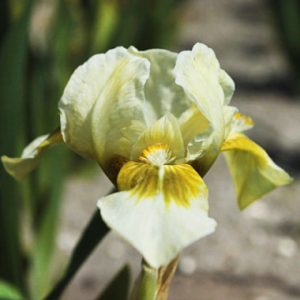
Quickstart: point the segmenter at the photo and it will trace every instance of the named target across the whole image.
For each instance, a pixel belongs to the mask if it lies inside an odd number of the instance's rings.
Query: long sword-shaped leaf
[[[128,297],[129,290],[130,284],[130,270],[128,266],[124,266],[108,285],[98,298],[95,300],[121,300],[119,299],[126,300]]]
[[[64,275],[51,292],[44,300],[58,300],[62,294],[64,290],[72,279],[76,272],[78,271],[82,264],[88,257],[92,252],[101,239],[104,237],[109,230],[108,228],[102,220],[100,214],[98,210],[96,210],[93,215],[89,223],[85,229],[74,250],[72,254],[71,258]]]
[[[61,95],[66,81],[65,76],[70,74],[70,70],[66,71],[69,61],[70,54],[68,47],[72,28],[69,9],[71,9],[72,5],[67,5],[65,0],[60,1],[52,1],[50,5],[52,6],[53,14],[48,25],[48,30],[44,31],[45,36],[52,40],[50,45],[44,48],[40,45],[42,52],[34,51],[31,52],[31,66],[29,74],[30,92],[28,99],[28,111],[31,118],[30,129],[31,139],[50,131],[59,124],[59,115],[57,109],[57,102]],[[36,300],[42,299],[49,290],[53,281],[52,271],[53,269],[53,257],[58,226],[59,217],[63,201],[61,193],[64,185],[64,179],[68,170],[70,160],[71,152],[67,151],[66,147],[62,146],[51,150],[44,157],[43,163],[31,178],[32,190],[31,205],[33,209],[33,222],[36,235],[31,261],[29,283],[30,281],[32,299]]]
[[[50,277],[52,263],[52,258],[55,246],[56,234],[58,227],[59,214],[62,201],[61,197],[61,193],[63,186],[63,180],[66,173],[68,162],[68,152],[62,144],[61,147],[52,150],[45,163],[45,171],[49,172],[47,177],[51,185],[49,184],[46,194],[43,200],[45,201],[43,209],[41,213],[40,223],[36,237],[31,260],[32,265],[31,266],[30,278],[32,299],[40,300],[50,288],[51,276]],[[48,273],[48,277],[44,275]]]
[[[26,65],[28,46],[28,34],[27,30],[31,11],[31,6],[29,1],[24,1],[27,5],[21,18],[15,22],[3,38],[0,51],[0,83],[1,99],[0,122],[0,154],[17,155],[22,143],[22,138],[24,134],[24,122],[22,118],[24,115],[24,87],[26,71]],[[20,288],[22,284],[22,277],[21,254],[19,232],[19,214],[21,210],[20,194],[16,184],[4,171],[2,166],[0,166],[0,182],[1,186],[0,193],[0,276]]]

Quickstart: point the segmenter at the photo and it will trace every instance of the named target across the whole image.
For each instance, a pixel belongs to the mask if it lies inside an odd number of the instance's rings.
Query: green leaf
[[[12,156],[19,154],[20,146],[23,142],[24,130],[24,87],[26,76],[26,67],[28,47],[28,27],[31,10],[31,6],[29,1],[24,1],[26,8],[23,12],[22,17],[13,24],[3,37],[0,52],[0,81],[1,99],[0,122],[0,154],[8,154]],[[1,165],[0,167],[0,180],[1,184],[0,195],[0,276],[8,281],[12,282],[18,287],[22,287],[22,262],[19,232],[19,214],[21,210],[20,195],[17,185],[14,180],[7,175]]]
[[[62,145],[52,149],[43,165],[45,167],[44,171],[47,172],[47,177],[49,184],[43,198],[44,202],[40,201],[40,205],[44,204],[40,211],[39,225],[33,250],[33,254],[31,264],[30,280],[33,299],[42,299],[45,295],[49,288],[51,280],[52,262],[52,258],[55,247],[56,233],[57,234],[59,214],[62,202],[61,194],[68,163],[68,151],[64,145]],[[49,274],[46,277],[45,274]]]
[[[89,223],[85,229],[76,246],[73,252],[70,260],[66,270],[63,276],[51,292],[44,300],[58,300],[62,294],[64,290],[72,279],[75,274],[79,269],[83,263],[89,256],[100,241],[106,234],[109,230],[101,218],[98,208],[93,215]]]
[[[92,27],[91,51],[93,53],[102,52],[109,48],[109,45],[114,34],[116,29],[117,24],[119,17],[119,13],[117,3],[113,1],[106,0],[98,2],[96,9],[96,15],[94,18],[94,23]]]
[[[128,297],[130,282],[130,270],[128,266],[124,266],[108,285],[98,298],[95,300],[126,300]]]
[[[64,179],[68,170],[71,152],[63,145],[54,148],[43,156],[43,162],[30,179],[31,181],[31,205],[33,225],[35,233],[35,237],[31,260],[29,281],[31,289],[31,295],[33,299],[42,299],[49,290],[53,281],[53,262],[52,260],[55,249],[55,244],[59,222],[58,223],[62,202],[61,195],[64,183]],[[70,69],[67,73],[66,69],[70,64],[69,40],[72,35],[70,30],[73,26],[70,22],[69,11],[73,6],[65,3],[68,1],[63,0],[61,1],[54,1],[53,6],[54,10],[49,32],[47,36],[50,41],[51,38],[51,45],[42,51],[31,51],[30,72],[28,72],[28,81],[30,84],[30,90],[28,94],[28,106],[29,136],[31,140],[37,136],[53,130],[59,123],[59,116],[57,108],[58,100],[61,96],[66,79],[66,74],[70,75]]]
[[[7,31],[9,27],[9,23],[10,19],[8,5],[8,0],[3,0],[1,1],[0,2],[0,44],[2,41],[2,39]]]
[[[11,300],[20,300],[24,299],[21,295],[19,291],[14,287],[6,282],[2,281],[0,281],[0,299]]]

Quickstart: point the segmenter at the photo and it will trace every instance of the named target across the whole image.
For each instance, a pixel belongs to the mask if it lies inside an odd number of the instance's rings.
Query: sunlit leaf
[[[24,299],[20,293],[16,288],[9,284],[3,281],[0,281],[0,299],[11,300],[20,300]]]

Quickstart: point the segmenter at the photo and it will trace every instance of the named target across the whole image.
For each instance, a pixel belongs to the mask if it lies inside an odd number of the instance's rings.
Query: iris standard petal
[[[167,165],[159,167],[147,164],[135,162],[129,162],[122,167],[118,179],[118,185],[120,192],[100,199],[98,203],[102,217],[108,225],[136,248],[150,265],[155,268],[168,264],[185,247],[197,240],[215,231],[216,222],[207,215],[208,206],[207,197],[207,187],[201,178],[191,166],[185,164],[181,165]]]
[[[39,159],[41,155],[45,150],[51,146],[63,141],[61,133],[60,128],[59,128],[50,134],[41,136],[32,141],[23,151],[20,157],[15,158],[11,158],[6,156],[2,156],[1,159],[5,169],[8,173],[16,179],[19,180],[23,179],[27,175],[35,168],[38,163]]]
[[[149,74],[150,66],[147,60],[130,54],[126,48],[119,47],[109,51],[104,54],[99,54],[94,56],[76,70],[69,81],[59,104],[62,130],[65,142],[75,151],[82,155],[96,160],[106,169],[104,162],[109,161],[112,157],[117,155],[127,157],[130,152],[130,148],[145,127],[144,108],[144,86]]]
[[[149,79],[147,81],[145,87],[145,93],[149,111],[149,120],[154,120],[161,117],[167,113],[172,113],[179,121],[182,134],[184,141],[184,146],[186,150],[186,160],[188,161],[196,158],[202,155],[204,147],[205,149],[204,141],[209,141],[207,138],[211,132],[211,128],[208,131],[209,123],[205,117],[187,95],[181,86],[177,85],[175,82],[175,74],[174,70],[177,58],[177,54],[172,52],[160,49],[153,49],[145,51],[139,51],[132,47],[130,49],[134,54],[149,59],[151,67]],[[224,74],[224,86],[227,81]]]
[[[223,70],[221,69],[219,72],[219,81],[221,86],[223,90],[224,96],[224,104],[227,105],[229,104],[233,95],[235,90],[235,86],[234,82],[230,76]]]
[[[192,51],[184,51],[179,53],[177,59],[175,69],[176,79],[176,83],[184,89],[184,90],[189,96],[191,100],[209,122],[212,129],[212,136],[210,144],[205,145],[209,148],[209,153],[200,159],[203,160],[199,163],[204,166],[200,166],[202,174],[204,174],[216,158],[224,138],[224,114],[223,110],[224,100],[224,94],[219,80],[220,72],[220,65],[213,51],[213,50],[202,44],[197,43],[193,48]]]
[[[237,113],[238,113],[238,109],[236,107],[230,106],[224,106],[224,113],[225,129],[224,140],[226,140],[233,131],[232,129],[233,129],[234,118]]]
[[[288,184],[292,181],[291,177],[284,170],[277,166],[263,149],[258,145],[244,135],[239,133],[233,135],[227,140],[225,142],[222,147],[222,151],[225,151],[225,156],[232,175],[237,194],[239,207],[243,209],[262,196],[277,187]]]
[[[145,85],[145,91],[146,101],[149,112],[149,120],[153,121],[160,118],[166,114],[171,113],[176,117],[180,117],[182,113],[190,107],[191,102],[181,87],[175,83],[175,78],[174,69],[177,57],[177,53],[161,49],[154,49],[143,51],[138,51],[135,47],[130,47],[129,50],[133,54],[146,59],[150,62],[150,75]]]
[[[222,136],[223,122],[223,105],[224,95],[219,80],[219,75],[220,67],[213,50],[202,44],[197,43],[193,48],[192,51],[184,51],[179,53],[178,56],[175,68],[176,79],[176,83],[182,87],[189,96],[192,101],[208,120],[210,122],[214,129],[219,131],[218,134]]]

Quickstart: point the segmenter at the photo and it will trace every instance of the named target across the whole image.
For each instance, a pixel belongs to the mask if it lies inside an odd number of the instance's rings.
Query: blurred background
[[[210,191],[211,216],[217,219],[219,225],[215,234],[196,243],[184,251],[171,290],[170,300],[211,300],[229,299],[236,300],[292,300],[300,298],[300,184],[299,180],[300,158],[300,2],[295,0],[111,0],[0,0],[0,7],[0,148],[0,154],[19,155],[23,147],[36,136],[52,131],[59,123],[57,104],[65,85],[74,69],[92,55],[119,45],[126,46],[134,45],[140,50],[158,47],[178,51],[191,48],[198,40],[214,48],[222,66],[234,79],[237,89],[232,103],[255,120],[256,126],[249,135],[264,147],[275,161],[296,179],[292,185],[278,189],[241,213],[237,207],[231,179],[223,158],[219,159],[206,178]],[[32,299],[40,299],[49,289],[61,273],[81,233],[94,211],[97,199],[109,191],[112,187],[95,163],[83,160],[61,145],[48,151],[37,170],[25,182],[17,183],[6,174],[1,165],[0,176],[0,280],[4,280]],[[125,264],[130,264],[133,279],[141,266],[138,253],[115,235],[110,233],[88,259],[69,286],[62,299],[71,300],[94,299],[119,269]]]

